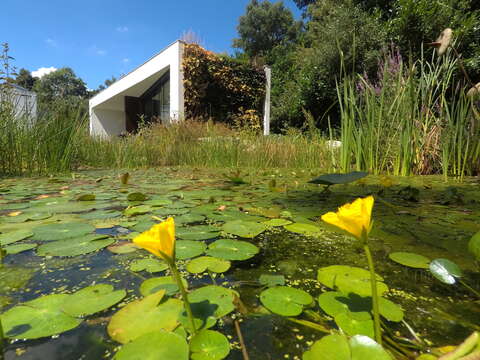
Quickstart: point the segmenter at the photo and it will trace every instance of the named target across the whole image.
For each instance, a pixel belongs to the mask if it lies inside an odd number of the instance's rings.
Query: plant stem
[[[4,337],[3,326],[0,317],[0,360],[4,360]]]
[[[480,292],[479,292],[470,286],[462,280],[460,279],[458,279],[459,282],[470,291],[476,295],[476,296],[480,298]]]
[[[378,299],[376,279],[374,264],[368,243],[365,241],[364,245],[364,249],[367,259],[370,272],[372,298],[374,325],[375,340],[376,340],[378,344],[382,345],[382,338],[380,322],[380,316],[378,303]]]
[[[188,295],[183,284],[181,276],[176,267],[174,263],[170,263],[169,265],[172,273],[172,275],[178,286],[179,287],[184,304],[187,315],[189,319],[190,325],[192,329],[192,334],[195,335],[196,333],[196,329],[193,314],[188,299]]]

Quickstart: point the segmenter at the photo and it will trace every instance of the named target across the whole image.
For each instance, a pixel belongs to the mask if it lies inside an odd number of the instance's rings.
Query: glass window
[[[144,111],[145,121],[150,122],[156,121],[167,122],[170,120],[170,77],[168,71],[161,79],[142,95],[142,99]]]

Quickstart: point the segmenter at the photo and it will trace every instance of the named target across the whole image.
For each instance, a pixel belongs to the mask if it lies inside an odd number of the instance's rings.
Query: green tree
[[[16,77],[14,83],[26,89],[31,90],[32,90],[36,81],[36,80],[27,69],[21,68],[18,73],[17,77]]]
[[[239,38],[233,40],[233,47],[241,49],[254,61],[268,56],[273,49],[277,46],[287,44],[295,41],[301,29],[302,23],[295,21],[292,12],[284,6],[282,1],[272,3],[267,0],[263,1],[253,0],[247,5],[246,14],[240,17],[237,27]]]
[[[35,83],[34,87],[34,91],[36,91],[40,103],[45,104],[49,103],[57,99],[78,98],[85,98],[87,95],[87,89],[83,80],[76,76],[74,72],[71,68],[66,67],[57,70],[44,76]]]

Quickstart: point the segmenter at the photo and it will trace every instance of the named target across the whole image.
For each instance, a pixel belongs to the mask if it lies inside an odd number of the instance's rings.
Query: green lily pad
[[[473,235],[472,237],[469,241],[468,246],[469,252],[473,254],[477,260],[478,261],[480,261],[480,231]]]
[[[19,253],[30,250],[36,248],[37,244],[13,244],[15,245],[10,245],[3,248],[3,249],[7,254],[11,254],[11,255]]]
[[[143,282],[140,287],[140,292],[143,296],[147,296],[151,294],[155,293],[161,290],[165,290],[165,294],[169,296],[176,294],[179,290],[178,286],[172,276],[165,276],[161,277],[157,277],[148,279]],[[188,288],[188,284],[186,280],[182,279],[185,288]]]
[[[80,201],[94,201],[96,198],[95,194],[80,194],[82,195],[78,195],[75,200]]]
[[[259,283],[268,287],[271,287],[279,285],[281,286],[285,285],[285,278],[283,275],[263,274],[259,277]]]
[[[176,225],[177,224],[187,224],[201,222],[205,220],[205,216],[198,214],[191,213],[187,213],[182,215],[174,217]]]
[[[314,343],[310,350],[304,353],[303,360],[316,360],[320,359],[325,360],[363,360],[367,359],[384,360],[392,360],[389,354],[377,343],[369,337],[361,335],[356,335],[349,339],[343,335],[333,334],[324,337]]]
[[[274,287],[264,290],[260,295],[260,299],[262,303],[266,308],[275,313],[284,316],[296,316],[302,313],[305,306],[309,305],[313,302],[313,298],[306,292],[302,290],[284,286],[277,286],[279,287]]]
[[[222,230],[226,232],[240,237],[247,238],[253,238],[257,236],[263,232],[268,228],[265,224],[256,222],[239,220],[232,221],[228,221],[223,225]]]
[[[439,258],[434,260],[430,264],[429,269],[433,276],[442,282],[450,285],[455,284],[457,278],[462,277],[462,272],[458,265],[447,259],[443,259]]]
[[[33,228],[33,235],[32,239],[42,241],[50,241],[63,240],[73,238],[77,238],[87,234],[91,233],[96,229],[91,225],[86,223],[76,222],[67,222],[65,223],[58,223],[43,225]]]
[[[176,258],[182,260],[192,258],[200,255],[204,253],[207,247],[204,243],[199,241],[183,240],[178,240],[175,245],[176,249],[175,252]]]
[[[97,251],[112,244],[115,240],[104,235],[99,235],[93,234],[75,238],[50,242],[39,246],[37,250],[37,255],[42,256],[77,256]]]
[[[228,239],[220,239],[210,244],[206,252],[207,255],[218,258],[226,260],[246,260],[251,258],[257,254],[259,250],[256,246],[248,242]]]
[[[29,230],[17,230],[12,232],[4,233],[0,234],[0,245],[5,246],[24,239],[31,237],[34,233]]]
[[[131,265],[130,266],[130,270],[135,272],[146,271],[151,273],[160,272],[165,270],[168,269],[168,265],[166,262],[156,259],[152,259],[146,258],[148,259],[141,259],[133,261]]]
[[[20,305],[14,307],[2,314],[2,322],[5,336],[10,338],[35,339],[55,335],[72,329],[78,326],[82,320],[68,315],[61,310],[60,305],[70,296],[66,295],[47,295],[42,297],[42,301],[36,303],[33,301]]]
[[[336,289],[344,294],[353,293],[363,296],[371,296],[370,272],[360,268],[341,265],[334,265],[318,269],[317,280],[324,285],[332,289]],[[383,278],[376,273],[377,287],[378,296],[380,296],[389,290],[386,284],[382,282]]]
[[[146,205],[142,205],[138,206],[130,207],[124,210],[123,214],[128,217],[134,217],[132,216],[142,215],[150,212],[152,209],[150,206]]]
[[[117,254],[125,254],[134,252],[140,249],[138,246],[131,242],[122,242],[110,246],[109,245],[107,249],[111,252]]]
[[[96,210],[98,211],[93,211],[85,214],[81,214],[80,217],[84,219],[91,220],[108,219],[115,218],[121,216],[121,212],[112,210]]]
[[[176,234],[177,237],[184,240],[194,240],[192,241],[214,239],[212,238],[218,237],[219,233],[219,229],[215,227],[208,225],[199,225],[197,226],[185,227],[179,228]]]
[[[309,181],[309,183],[325,185],[345,184],[353,182],[365,177],[369,174],[366,172],[353,171],[345,174],[334,174],[336,173],[322,175]]]
[[[160,330],[153,332],[144,334],[128,344],[123,345],[115,355],[114,360],[189,360],[189,348],[185,339],[180,335],[170,332]]]
[[[311,224],[303,223],[297,223],[299,222],[283,226],[287,230],[291,232],[307,235],[311,235],[320,232],[320,228],[317,226]]]
[[[144,201],[148,199],[148,196],[143,193],[139,192],[135,192],[127,195],[127,200],[130,201]]]
[[[394,252],[389,254],[389,258],[394,261],[402,265],[413,268],[417,268],[428,269],[431,260],[426,257],[418,254],[406,252]]]
[[[373,338],[374,336],[374,323],[369,312],[344,312],[339,314],[334,317],[335,322],[340,329],[346,334],[350,336],[359,335],[364,335]]]
[[[234,291],[220,286],[213,285],[209,285],[193,290],[188,296],[189,301],[193,304],[194,303],[198,303],[207,302],[211,305],[216,306],[214,313],[215,317],[219,318],[224,316],[231,312],[235,309],[234,302],[234,298],[239,295]]]
[[[168,199],[150,199],[152,200],[145,201],[144,204],[153,207],[158,207],[167,206],[172,204],[172,201]]]
[[[62,309],[64,312],[74,317],[79,317],[93,314],[109,308],[122,300],[126,295],[126,290],[120,290],[114,291],[114,286],[107,284],[98,284],[84,288],[70,295],[68,300],[63,304]]]
[[[230,344],[227,338],[222,334],[217,331],[207,330],[202,330],[193,337],[190,342],[191,360],[221,360],[225,358],[229,355],[230,351]]]
[[[288,225],[292,223],[292,221],[284,219],[273,219],[263,222],[266,225],[270,227],[278,227]]]
[[[215,273],[222,273],[228,271],[231,265],[230,261],[225,260],[207,256],[203,256],[194,259],[187,263],[186,268],[188,272],[196,274],[197,273],[201,273],[208,270]]]
[[[169,299],[159,304],[165,294],[165,290],[161,290],[142,299],[133,301],[122,308],[112,316],[107,328],[108,333],[112,339],[123,344],[130,342],[145,334],[162,330],[171,331],[177,327],[180,314],[183,310],[183,304],[181,300],[173,299]]]

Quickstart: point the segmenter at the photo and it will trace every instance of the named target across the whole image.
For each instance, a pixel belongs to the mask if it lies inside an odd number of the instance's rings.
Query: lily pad
[[[77,256],[97,251],[112,244],[115,240],[104,235],[97,235],[93,234],[75,238],[50,242],[39,246],[37,250],[37,255],[42,256]]]
[[[334,289],[346,294],[353,293],[363,296],[371,296],[370,272],[360,268],[341,265],[335,265],[318,269],[317,280],[329,288]],[[388,291],[388,288],[386,284],[382,282],[383,278],[376,273],[377,287],[377,291],[379,296]]]
[[[197,289],[191,292],[188,296],[189,301],[192,303],[201,303],[206,301],[211,305],[215,306],[214,316],[218,318],[222,317],[233,311],[235,308],[233,301],[234,301],[234,297],[239,295],[235,291],[219,286],[213,285],[209,285]]]
[[[223,225],[222,230],[226,232],[240,237],[247,238],[253,238],[257,236],[268,228],[265,224],[256,222],[239,220],[235,220],[233,221],[228,221]]]
[[[229,261],[208,256],[203,256],[194,259],[189,262],[186,266],[186,270],[191,273],[201,273],[208,270],[215,273],[222,273],[228,271],[231,265]]]
[[[473,235],[468,244],[468,248],[471,254],[472,253],[474,255],[478,262],[479,260],[480,262],[480,231]]]
[[[169,296],[176,294],[179,290],[179,289],[174,279],[170,276],[164,276],[162,277],[157,277],[148,279],[143,282],[140,287],[140,292],[143,296],[147,296],[151,294],[155,293],[161,290],[165,290],[165,294]],[[188,284],[186,280],[182,279],[185,288],[188,288]]]
[[[300,223],[296,222],[298,223],[294,223],[287,225],[284,226],[285,229],[291,232],[307,235],[311,235],[320,232],[320,228],[317,226],[310,224],[304,223]]]
[[[140,249],[138,246],[133,243],[128,241],[129,242],[123,242],[109,246],[108,247],[107,249],[111,252],[117,254],[125,254],[134,252]]]
[[[340,329],[346,334],[350,336],[359,335],[364,335],[373,338],[374,336],[374,323],[371,316],[368,312],[345,312],[339,314],[334,317],[335,322]]]
[[[279,285],[285,285],[285,278],[283,275],[263,274],[259,277],[259,283],[268,287],[271,287]]]
[[[227,357],[230,352],[230,345],[228,339],[224,335],[217,331],[207,330],[202,330],[193,337],[190,342],[191,360],[221,360]]]
[[[65,223],[58,223],[43,225],[34,228],[33,231],[34,234],[32,239],[42,241],[50,241],[63,240],[72,238],[76,238],[93,232],[96,229],[91,225],[86,223],[76,222],[67,222]]]
[[[191,213],[188,213],[175,217],[175,223],[180,224],[187,224],[201,222],[205,220],[205,216],[198,214]]]
[[[366,172],[354,171],[344,174],[338,174],[334,173],[322,175],[309,181],[309,183],[325,185],[330,185],[351,183],[367,176],[369,174]]]
[[[456,278],[462,277],[462,272],[458,265],[447,259],[443,259],[439,258],[432,261],[429,268],[433,276],[442,282],[446,284],[452,285],[456,282]]]
[[[183,310],[183,303],[179,300],[173,298],[159,304],[165,294],[165,290],[161,290],[156,293],[150,295],[142,299],[134,301],[128,304],[113,315],[107,327],[108,333],[112,339],[123,344],[127,343],[136,339],[145,334],[162,330],[171,331],[177,327],[180,314]]]
[[[135,192],[127,195],[127,200],[130,201],[144,201],[148,199],[148,197],[146,194],[139,192]]]
[[[418,254],[406,252],[394,252],[389,254],[389,258],[394,261],[400,264],[409,267],[414,268],[429,269],[430,259],[424,256]]]
[[[75,200],[80,201],[94,201],[96,198],[95,194],[80,194],[82,195],[78,195]]]
[[[277,287],[273,287],[263,291],[260,295],[260,299],[262,303],[266,308],[275,313],[284,316],[296,316],[302,313],[305,306],[310,305],[313,301],[312,296],[302,290],[284,286],[279,286]]]
[[[132,216],[142,215],[150,212],[152,209],[150,206],[146,205],[141,205],[139,206],[129,207],[123,211],[124,215],[128,217],[134,217]]]
[[[292,223],[292,221],[284,219],[273,219],[263,222],[266,225],[270,227],[278,227],[288,225]]]
[[[189,348],[185,339],[180,335],[170,332],[160,330],[153,332],[144,334],[128,344],[122,346],[118,352],[114,355],[114,360],[189,360]]]
[[[98,284],[84,288],[70,295],[68,301],[66,301],[62,307],[63,312],[75,317],[79,317],[93,314],[103,310],[107,309],[121,301],[126,295],[126,290],[120,290],[114,291],[114,286],[107,284]]]
[[[182,260],[192,258],[200,255],[204,253],[207,247],[204,243],[199,241],[183,240],[178,240],[175,245],[176,249],[175,252],[176,258]]]
[[[31,237],[33,234],[33,232],[29,230],[17,230],[12,232],[4,233],[0,234],[0,245],[5,246],[24,239]]]
[[[3,248],[3,249],[7,254],[11,254],[11,255],[19,253],[30,250],[36,248],[37,244],[13,244],[15,245],[10,245]]]
[[[200,225],[198,226],[185,227],[178,229],[176,236],[181,239],[186,240],[195,240],[193,241],[201,240],[205,240],[212,239],[219,236],[219,229],[215,227],[208,225]]]
[[[244,241],[233,240],[229,239],[221,239],[216,241],[209,245],[207,252],[206,250],[207,255],[218,258],[226,260],[246,260],[251,258],[256,255],[260,250],[254,245]]]
[[[130,266],[130,270],[135,272],[146,271],[152,273],[160,272],[165,270],[168,269],[168,264],[165,262],[160,260],[154,259],[142,259],[138,260],[135,260]]]

